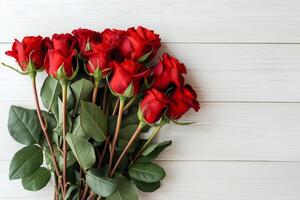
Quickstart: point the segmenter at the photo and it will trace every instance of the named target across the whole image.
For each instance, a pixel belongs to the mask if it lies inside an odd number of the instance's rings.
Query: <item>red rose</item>
[[[199,108],[200,110],[200,105],[198,101],[197,100],[197,95],[193,88],[189,85],[188,84],[181,88],[176,88],[174,92],[169,98],[170,100],[170,104],[167,111],[167,116],[171,119],[178,119],[191,108],[198,112]]]
[[[151,124],[157,122],[161,117],[163,113],[163,112],[167,106],[168,102],[167,96],[163,93],[153,88],[151,89],[146,91],[144,96],[140,103],[140,108],[142,112],[143,117],[146,122]]]
[[[134,94],[137,94],[139,90],[140,84],[141,79],[144,77],[144,78],[149,75],[150,71],[150,69],[145,69],[143,65],[137,62],[130,60],[125,60],[124,62],[120,63],[119,63],[115,61],[111,62],[110,66],[113,70],[113,73],[111,78],[109,82],[110,88],[115,92],[119,94],[124,94],[125,91],[132,82],[134,89]]]
[[[111,50],[110,45],[104,44],[98,44],[90,43],[91,49],[91,51],[86,53],[86,67],[89,73],[94,74],[94,71],[98,68],[102,71],[107,68],[108,68],[108,65],[110,56],[110,52]]]
[[[126,32],[125,31],[119,30],[114,29],[114,30],[109,29],[105,29],[102,33],[101,31],[102,41],[102,43],[108,44],[112,46],[112,48],[118,47],[120,44],[122,35]]]
[[[59,51],[60,53],[61,54],[65,56],[65,57],[71,54],[72,54],[75,49],[76,41],[75,37],[68,33],[64,34],[54,34],[52,37],[52,48]]]
[[[165,90],[172,84],[173,84],[178,87],[182,87],[184,83],[184,79],[182,75],[183,73],[186,74],[186,70],[185,65],[179,62],[176,58],[172,57],[167,54],[163,54],[163,58],[158,65],[153,68],[153,72],[154,82],[152,86],[153,87],[160,90],[164,91]]]
[[[146,29],[146,28],[139,26],[137,29],[133,28],[129,28],[124,36],[120,47],[120,50],[122,54],[125,58],[136,60],[140,59],[143,56],[148,53],[152,51],[151,55],[149,57],[150,59],[154,57],[161,45],[159,35],[154,33],[154,31]]]
[[[23,71],[26,71],[30,58],[34,65],[35,69],[39,69],[43,67],[44,54],[43,49],[43,38],[40,36],[28,36],[23,38],[22,43],[17,40],[13,43],[11,51],[7,51],[6,54],[7,55],[15,58],[19,65]]]
[[[101,41],[101,36],[100,32],[92,31],[93,30],[78,28],[80,29],[73,30],[72,32],[75,37],[77,40],[79,49],[82,54],[83,54],[88,51],[90,51],[90,43],[100,43]]]
[[[49,49],[45,58],[45,67],[48,74],[54,76],[52,77],[58,78],[57,76],[57,72],[61,66],[62,67],[64,68],[65,74],[68,78],[72,76],[74,72],[74,66],[75,68],[77,64],[76,61],[76,52],[75,47],[76,41],[74,37],[70,34],[54,34],[50,43],[49,41],[47,45]]]
[[[45,64],[46,72],[56,78],[57,78],[57,72],[61,66],[64,70],[66,75],[68,78],[72,76],[74,72],[74,67],[76,61],[73,59],[75,59],[76,51],[74,50],[71,54],[66,57],[59,52],[58,50],[51,49],[49,49],[47,55],[45,59]]]

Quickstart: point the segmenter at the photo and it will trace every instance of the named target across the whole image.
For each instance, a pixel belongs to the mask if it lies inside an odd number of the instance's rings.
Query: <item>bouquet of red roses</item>
[[[143,27],[139,27],[126,30],[115,30],[107,29],[101,32],[84,29],[78,29],[66,34],[54,34],[52,38],[37,36],[25,36],[22,41],[15,40],[12,46],[12,50],[5,53],[9,56],[15,58],[21,70],[16,69],[7,64],[1,63],[23,75],[27,75],[31,78],[35,104],[35,110],[28,109],[12,105],[9,112],[8,128],[10,135],[18,142],[26,146],[19,150],[12,159],[8,175],[11,180],[22,179],[22,184],[25,189],[33,191],[39,190],[48,184],[52,176],[55,187],[54,199],[81,199],[134,200],[138,199],[138,189],[144,192],[152,192],[160,188],[160,181],[166,176],[163,168],[153,162],[165,148],[171,145],[171,140],[155,144],[153,140],[163,126],[171,122],[182,125],[189,124],[177,121],[191,108],[198,112],[199,106],[196,94],[192,87],[184,82],[183,76],[186,72],[186,67],[175,58],[164,53],[156,65],[155,57],[161,45],[159,35]],[[41,88],[40,95],[45,111],[41,109],[36,84],[36,75],[45,69],[48,75]],[[150,131],[150,136],[140,134]]]

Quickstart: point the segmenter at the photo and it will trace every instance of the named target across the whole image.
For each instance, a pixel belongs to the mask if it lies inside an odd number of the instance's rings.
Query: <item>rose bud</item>
[[[197,113],[200,108],[200,104],[197,100],[197,95],[193,88],[189,85],[188,84],[184,86],[185,87],[175,89],[174,93],[169,96],[170,104],[167,111],[167,115],[169,119],[178,119],[184,115],[190,108],[193,108]]]
[[[82,54],[91,50],[90,43],[100,43],[101,41],[101,36],[100,32],[92,31],[93,30],[78,28],[80,29],[73,30],[72,32],[73,34],[77,40],[79,49]]]
[[[124,34],[120,48],[120,50],[123,56],[128,59],[139,60],[140,62],[144,62],[148,60],[153,58],[156,54],[161,45],[159,35],[154,33],[154,31],[146,29],[146,28],[139,26],[137,29],[133,28],[129,28],[126,33],[127,34]]]
[[[152,124],[158,121],[162,116],[162,115],[168,104],[168,99],[167,95],[153,88],[151,89],[146,91],[144,96],[140,103],[140,108],[142,117],[147,123]]]
[[[125,96],[131,96],[138,93],[139,92],[140,84],[141,79],[146,77],[150,74],[150,69],[145,69],[143,65],[137,62],[130,60],[126,60],[121,63],[120,63],[113,61],[109,64],[113,71],[113,73],[110,80],[109,81],[109,85],[112,91],[118,95]],[[132,91],[128,91],[127,88],[131,88]],[[125,91],[129,92],[129,94],[125,94]]]
[[[95,76],[104,76],[107,74],[108,70],[107,70],[110,57],[110,53],[111,49],[110,45],[106,44],[98,44],[90,43],[91,49],[91,51],[87,52],[86,55],[86,68],[89,74],[94,76],[96,78]],[[96,75],[95,72],[98,68],[100,71],[100,75]],[[104,72],[104,74],[101,73]]]
[[[186,69],[184,64],[179,62],[176,58],[172,57],[165,53],[164,55],[163,53],[162,59],[159,63],[158,65],[153,68],[153,75],[154,81],[152,87],[153,87],[159,90],[163,91],[169,88],[172,84],[178,87],[182,87],[184,83],[184,79],[182,75],[182,74],[186,74]]]
[[[35,71],[42,68],[43,67],[44,55],[45,54],[43,50],[43,38],[40,36],[28,36],[23,38],[22,43],[17,40],[13,43],[11,51],[6,51],[6,55],[10,56],[14,58],[15,58],[22,70],[22,71],[26,72],[30,72]]]
[[[76,75],[78,69],[76,55],[77,53],[75,49],[76,41],[74,37],[70,34],[54,34],[52,38],[52,46],[47,48],[49,48],[49,49],[45,58],[45,63],[44,63],[46,70],[47,73],[58,79],[64,80],[69,79]],[[73,68],[76,67],[76,69]]]

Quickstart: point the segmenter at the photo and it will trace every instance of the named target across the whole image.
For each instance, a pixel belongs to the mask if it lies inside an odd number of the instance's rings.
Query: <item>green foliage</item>
[[[129,168],[129,173],[130,177],[138,181],[144,182],[147,183],[153,183],[157,182],[161,180],[165,177],[165,171],[161,167],[156,164],[150,163],[136,163]]]
[[[81,104],[81,109],[80,120],[81,126],[84,131],[85,134],[91,137],[98,142],[102,142],[106,139],[107,131],[107,118],[101,109],[93,103],[82,101]]]
[[[110,196],[105,199],[109,200],[138,200],[138,192],[136,186],[129,180],[125,177],[120,176],[119,178],[118,176],[118,186],[116,192]]]
[[[67,134],[66,139],[73,153],[80,165],[84,170],[86,170],[92,167],[96,160],[95,152],[93,146],[86,140],[78,136],[70,134]]]
[[[9,177],[11,180],[16,179],[24,178],[32,174],[42,165],[43,161],[43,156],[42,151],[38,146],[34,145],[30,145],[25,147],[24,147],[20,150],[14,155],[10,164],[9,173]]]
[[[90,137],[85,134],[82,128],[80,120],[80,116],[79,116],[76,118],[75,119],[73,123],[73,127],[71,133],[78,136],[83,138],[87,140],[90,138]]]
[[[41,189],[46,186],[49,181],[50,181],[51,175],[50,171],[47,169],[43,167],[40,167],[32,174],[22,179],[22,183],[23,187],[27,190],[33,191],[37,191]]]
[[[144,192],[153,192],[160,188],[161,184],[160,182],[148,183],[135,180],[133,180],[134,183],[138,189]]]
[[[110,179],[108,165],[111,145],[110,143],[102,159],[102,155],[106,140],[109,135],[111,142],[115,132],[117,117],[111,115],[117,98],[108,92],[107,101],[107,108],[104,112],[99,105],[89,102],[95,85],[84,77],[78,77],[68,83],[67,110],[67,132],[66,140],[68,145],[67,152],[67,179],[69,185],[65,199],[72,200],[81,198],[83,188],[85,184],[96,194],[108,200],[138,200],[138,189],[144,192],[154,192],[160,187],[161,181],[165,176],[165,171],[160,166],[152,163],[164,149],[171,145],[172,141],[166,141],[158,144],[150,143],[135,163],[131,164],[132,160],[146,140],[137,138],[130,147],[118,166],[115,174]],[[8,128],[11,135],[17,142],[26,145],[14,155],[10,165],[9,179],[22,179],[22,185],[26,190],[37,191],[45,187],[51,178],[51,174],[56,175],[50,149],[42,131],[36,111],[16,106],[11,106],[9,113]],[[63,142],[63,120],[62,87],[59,81],[50,76],[45,79],[40,93],[42,101],[48,112],[42,111],[50,142],[56,158],[58,169],[61,176],[64,166],[64,158],[62,146]],[[129,108],[124,111],[119,136],[116,147],[114,164],[125,148],[140,123],[137,113],[142,95],[135,96]],[[133,90],[132,83],[125,92],[125,96],[131,97]],[[149,59],[151,51],[139,61],[144,62]],[[147,132],[151,126],[146,125],[141,132]],[[103,95],[103,82],[98,93]],[[96,100],[102,105],[102,97]],[[43,157],[47,168],[41,166],[43,162]],[[61,191],[59,191],[60,199],[62,199]],[[128,97],[127,103],[132,99]]]
[[[93,91],[93,83],[84,78],[81,79],[76,81],[71,84],[71,86],[70,86],[73,92],[75,100],[75,104],[74,108],[75,112],[78,110],[80,103],[81,100],[85,100],[86,101],[90,99],[92,91]]]
[[[59,81],[51,76],[48,76],[45,80],[41,89],[40,95],[43,103],[46,108],[53,113],[57,113],[58,98],[61,94],[62,93],[62,89],[60,84]]]
[[[86,179],[87,183],[92,190],[97,194],[104,197],[107,197],[113,194],[116,190],[118,186],[117,183],[116,179],[114,179],[106,178],[99,170],[95,169],[92,169],[88,171],[86,175]]]
[[[42,132],[36,111],[27,109],[20,107],[12,105],[10,108],[9,112],[8,127],[10,135],[18,142],[22,144],[27,145],[39,143],[41,136]]]
[[[167,141],[157,144],[152,144],[147,147],[143,152],[141,157],[137,160],[137,162],[144,163],[148,163],[154,160],[159,156],[161,152],[172,144],[172,141]]]

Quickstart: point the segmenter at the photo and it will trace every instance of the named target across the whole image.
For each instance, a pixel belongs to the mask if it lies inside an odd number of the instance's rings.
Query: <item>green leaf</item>
[[[129,140],[131,138],[138,126],[138,124],[131,124],[133,125],[129,125],[125,127],[121,128],[119,134],[121,138]]]
[[[81,167],[85,170],[86,170],[92,167],[96,160],[95,152],[93,147],[91,143],[90,143],[86,140],[78,136],[70,134],[67,134],[66,139],[74,155],[78,161]]]
[[[74,185],[71,185],[68,189],[67,193],[66,194],[66,199],[69,200],[74,199],[78,199],[74,197],[78,197],[78,186]],[[73,195],[72,194],[72,193],[76,192],[75,191],[77,192]]]
[[[16,179],[23,178],[28,176],[35,172],[42,164],[43,162],[43,157],[42,150],[37,146],[33,145],[29,145],[29,146],[24,147],[20,150],[14,155],[10,164],[9,175],[10,180]]]
[[[71,133],[75,135],[79,136],[87,140],[90,138],[90,137],[85,134],[81,126],[80,121],[80,116],[79,116],[74,120],[73,125],[72,131]]]
[[[138,62],[143,63],[147,62],[149,59],[154,50],[153,48],[152,50],[144,55],[138,59]]]
[[[68,85],[67,90],[67,110],[70,111],[74,108],[75,103],[75,99],[71,88],[70,85]]]
[[[137,189],[134,184],[125,177],[119,177],[118,180],[118,187],[115,193],[112,195],[106,198],[108,200],[138,200],[138,193]]]
[[[32,191],[37,191],[41,189],[46,186],[49,181],[50,181],[51,175],[51,174],[48,169],[47,169],[43,167],[39,167],[34,173],[29,176],[26,177],[22,179],[22,184],[24,188],[24,189]]]
[[[30,110],[20,107],[12,105],[10,108],[9,112],[8,127],[10,135],[18,142],[22,144],[27,145],[38,143],[40,140],[42,132],[38,118],[37,114],[34,110]]]
[[[84,78],[81,79],[71,84],[71,88],[73,92],[75,99],[75,110],[77,111],[78,108],[81,100],[89,100],[91,95],[91,93],[93,90],[94,85],[93,84],[91,81],[87,80]]]
[[[56,128],[57,124],[56,120],[53,114],[48,113],[44,111],[42,111],[42,114],[44,118],[46,121],[47,129],[49,134],[52,133],[55,128]]]
[[[53,113],[55,113],[57,112],[57,108],[58,98],[61,94],[62,93],[62,89],[60,84],[59,81],[51,76],[48,76],[45,80],[41,89],[41,93],[40,93],[42,101],[45,107]]]
[[[72,152],[73,151],[68,151],[67,154],[67,168],[71,166],[75,163],[77,159],[76,158]],[[64,159],[62,155],[59,155],[58,158],[58,166],[61,171],[63,170],[64,163]]]
[[[62,171],[64,162],[64,159],[62,155],[61,151],[59,151],[56,147],[52,147],[54,148],[54,152],[58,163],[58,168],[59,166],[60,171]],[[75,156],[74,155],[70,149],[67,153],[67,168],[71,167],[77,160]],[[55,169],[53,165],[52,160],[50,156],[51,155],[48,147],[47,149],[46,147],[47,153],[45,153],[45,158],[47,166],[49,166],[51,171],[53,171],[53,173]]]
[[[169,147],[172,143],[172,141],[167,141],[157,144],[152,144],[147,147],[143,152],[141,157],[137,160],[137,162],[144,163],[148,163],[156,159],[165,148]]]
[[[135,180],[133,180],[134,184],[138,187],[137,188],[144,192],[153,192],[160,188],[161,184],[160,182],[148,183],[143,182]]]
[[[63,123],[63,104],[61,100],[59,98],[58,100],[58,121],[57,126],[54,131],[59,135],[62,135]],[[67,114],[67,131],[69,131],[69,130],[72,126],[72,121],[70,116],[68,112]]]
[[[117,184],[116,179],[113,179],[107,178],[101,174],[98,170],[94,169],[92,169],[88,171],[86,175],[86,181],[90,188],[97,194],[103,197],[107,197],[113,194],[116,190],[118,185]]]
[[[107,119],[105,115],[101,109],[96,105],[88,102],[82,101],[81,104],[81,108],[80,121],[83,131],[84,129],[85,134],[91,137],[98,142],[102,142],[105,140],[107,133]]]
[[[156,164],[150,163],[134,163],[129,169],[129,173],[130,177],[134,179],[142,182],[151,183],[157,182],[161,180],[166,176],[165,171],[161,167]]]
[[[122,152],[124,150],[127,145],[129,141],[130,140],[125,139],[120,137],[118,140],[118,142],[117,149],[115,150]],[[127,152],[129,153],[133,153],[138,145],[138,143],[139,142],[135,141],[128,150]]]

